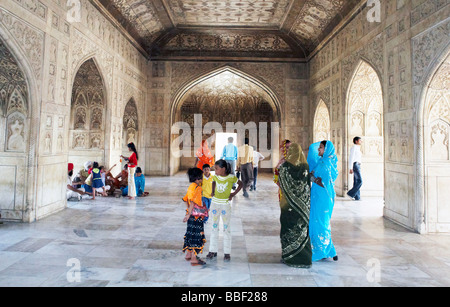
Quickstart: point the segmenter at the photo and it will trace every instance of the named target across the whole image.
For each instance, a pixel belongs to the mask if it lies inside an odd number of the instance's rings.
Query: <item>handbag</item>
[[[207,207],[205,206],[200,206],[195,203],[194,204],[191,215],[195,217],[208,217],[209,213],[209,211]]]
[[[198,206],[198,205],[194,203],[194,208],[193,206],[192,214],[191,215],[195,217],[208,217],[209,213],[209,211],[207,207],[205,206]]]

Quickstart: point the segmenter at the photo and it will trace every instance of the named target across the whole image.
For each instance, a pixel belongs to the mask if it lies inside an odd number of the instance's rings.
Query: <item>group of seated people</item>
[[[105,197],[110,196],[114,196],[118,197],[123,196],[127,196],[128,192],[128,167],[126,163],[122,170],[117,176],[113,176],[111,172],[112,170],[117,164],[113,165],[108,171],[104,166],[99,166],[97,162],[88,161],[84,164],[84,168],[82,169],[73,177],[74,173],[74,165],[71,163],[68,164],[67,195],[67,200],[79,201],[83,198],[95,199],[95,195],[100,195]],[[150,193],[144,191],[145,187],[145,178],[140,167],[136,167],[135,182],[137,196],[140,197],[146,196]]]

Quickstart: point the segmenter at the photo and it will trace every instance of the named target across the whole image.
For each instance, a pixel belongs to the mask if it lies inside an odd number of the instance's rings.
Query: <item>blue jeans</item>
[[[361,168],[361,164],[355,162],[353,166],[353,170],[354,178],[353,188],[347,193],[350,197],[355,198],[355,200],[360,200],[360,189],[362,185]]]
[[[258,173],[258,167],[254,167],[253,170],[253,175],[254,175],[252,188],[255,190],[256,190],[256,186]]]

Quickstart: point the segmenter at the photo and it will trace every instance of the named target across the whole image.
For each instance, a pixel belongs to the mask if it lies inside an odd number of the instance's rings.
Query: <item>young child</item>
[[[215,170],[216,174],[213,178],[212,191],[212,201],[210,211],[213,221],[209,252],[206,259],[212,259],[217,257],[218,248],[220,216],[222,218],[224,233],[224,261],[231,261],[231,202],[234,197],[239,193],[243,186],[243,183],[235,176],[231,174],[231,165],[224,160],[220,160],[215,163]],[[238,182],[238,186],[234,193],[231,193],[232,187]]]
[[[100,166],[99,168],[101,176],[102,184],[103,182],[103,187],[98,188],[97,187],[96,192],[103,194],[101,195],[107,197],[109,192],[111,188],[111,186],[106,184],[106,176],[107,172],[104,166]]]
[[[107,194],[106,193],[104,185],[102,180],[101,173],[98,162],[94,162],[93,164],[92,175],[92,188],[93,192],[92,193],[93,199],[95,199],[97,190],[99,188],[103,188],[103,195]]]
[[[212,194],[212,189],[213,177],[211,176],[210,169],[211,169],[209,164],[204,164],[203,166],[203,170],[202,195],[202,199],[203,205],[205,205],[208,209],[209,211],[211,204],[212,199],[211,192]],[[207,222],[208,218],[207,216],[205,219],[205,223]]]
[[[190,261],[192,266],[206,265],[206,263],[197,256],[203,252],[203,248],[206,241],[204,233],[204,217],[193,216],[194,202],[197,206],[202,207],[202,188],[201,186],[203,178],[203,173],[201,169],[196,168],[188,169],[188,176],[191,184],[188,189],[186,196],[182,200],[186,202],[187,208],[187,213],[182,222],[187,223],[187,229],[184,238],[184,243],[183,252],[187,252],[185,257],[186,261]]]
[[[143,197],[148,195],[149,193],[144,191],[145,189],[145,177],[142,172],[142,169],[139,167],[136,168],[135,180],[136,192],[138,197]]]

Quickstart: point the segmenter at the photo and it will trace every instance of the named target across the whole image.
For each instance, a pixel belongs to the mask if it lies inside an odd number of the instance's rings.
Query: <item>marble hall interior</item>
[[[330,286],[450,286],[450,0],[7,0],[0,2],[0,286],[267,286],[271,287]],[[208,139],[212,150],[219,151],[215,136],[240,129],[266,158],[260,169],[257,190],[249,192],[249,199],[239,194],[233,202],[233,261],[225,263],[221,257],[203,267],[192,267],[183,259],[184,205],[181,201],[189,185],[186,170],[194,165],[197,147],[203,139]],[[335,144],[339,174],[335,184],[336,202],[331,223],[339,261],[325,260],[315,263],[311,269],[295,269],[280,263],[280,211],[277,186],[273,182],[273,169],[280,157],[279,145],[285,138],[301,145],[306,154],[310,144],[327,139]],[[118,175],[125,163],[119,156],[129,154],[127,143],[135,142],[149,195],[132,200],[112,196],[76,201],[67,200],[68,164],[74,164],[74,174],[83,169],[86,161],[96,161]],[[362,136],[363,198],[357,202],[345,196],[354,183],[348,164],[354,136]],[[81,278],[74,283],[67,271],[78,267]],[[212,225],[206,223],[205,233],[208,240]]]

